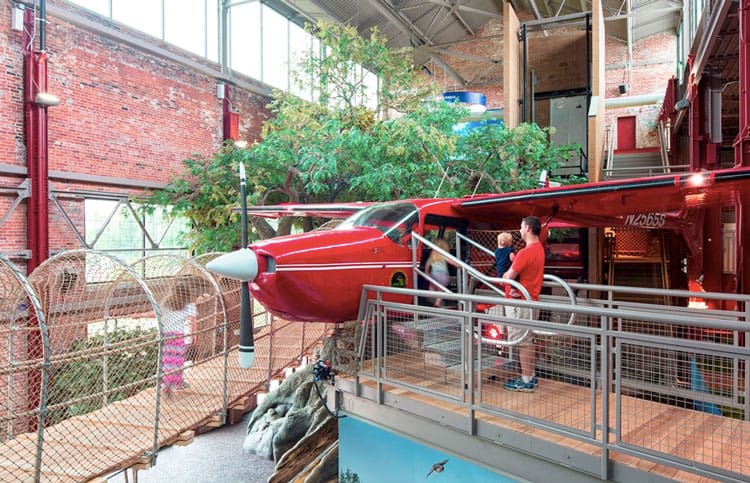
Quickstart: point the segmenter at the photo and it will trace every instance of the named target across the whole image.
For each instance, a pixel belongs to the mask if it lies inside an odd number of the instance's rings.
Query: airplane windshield
[[[410,233],[413,227],[418,221],[418,209],[412,203],[389,203],[375,205],[362,210],[347,219],[335,228],[338,229],[349,229],[353,227],[370,227],[378,229],[385,234],[395,242],[400,243],[404,236]]]

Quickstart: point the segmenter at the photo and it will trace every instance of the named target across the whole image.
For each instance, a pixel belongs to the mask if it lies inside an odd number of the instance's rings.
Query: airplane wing
[[[291,203],[287,204],[248,207],[248,216],[255,216],[274,219],[286,216],[311,216],[336,219],[345,218],[374,203],[368,202],[354,202],[352,203],[318,204],[295,204]],[[232,211],[239,212],[241,208],[236,208]]]
[[[488,195],[457,200],[455,208],[469,218],[501,222],[510,219],[519,220],[525,216],[534,215],[539,217],[543,223],[549,220],[575,224],[581,226],[628,226],[658,228],[684,226],[686,216],[691,209],[712,206],[719,206],[737,199],[739,193],[750,194],[750,168],[733,168],[729,169],[622,180],[544,188],[504,194]]]

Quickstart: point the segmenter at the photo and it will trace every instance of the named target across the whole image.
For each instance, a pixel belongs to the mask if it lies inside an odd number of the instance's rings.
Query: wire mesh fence
[[[12,464],[22,450],[34,468],[38,468],[41,457],[39,449],[41,436],[39,431],[42,414],[39,408],[46,387],[47,375],[43,368],[49,361],[48,341],[45,315],[39,300],[23,275],[6,257],[0,255],[0,360],[8,362],[0,367],[0,401],[5,402],[0,408],[0,443],[25,436],[22,444],[12,450],[0,451],[0,468]],[[39,477],[36,469],[30,476]]]
[[[522,424],[543,430],[544,437],[556,442],[562,436],[579,442],[570,443],[573,448],[583,443],[609,450],[600,452],[603,458],[655,462],[713,478],[744,479],[750,472],[750,403],[748,397],[750,353],[747,349],[747,296],[700,293],[715,306],[733,306],[734,310],[697,309],[616,301],[620,292],[647,289],[571,284],[575,293],[597,293],[598,297],[543,296],[540,304],[480,295],[440,294],[444,299],[455,298],[458,310],[404,305],[388,301],[390,292],[433,298],[434,294],[380,287],[368,287],[368,302],[362,316],[363,335],[359,342],[360,377],[400,389],[399,398],[405,397],[405,390],[456,403],[451,415],[465,407],[471,422],[462,423],[459,428],[476,427],[476,419],[496,418],[499,424]],[[531,318],[516,318],[504,309],[510,306],[531,308]],[[533,362],[529,382],[521,390],[509,382],[528,374],[528,355]],[[666,291],[674,300],[699,296],[680,291]]]
[[[255,306],[256,362],[251,370],[242,370],[235,358],[227,357],[238,342],[239,314],[239,282],[212,276],[203,266],[210,256],[194,260],[167,254],[144,258],[130,265],[102,252],[79,250],[62,253],[46,261],[26,279],[8,259],[0,257],[0,402],[0,481],[82,481],[139,463],[152,464],[158,449],[193,427],[221,424],[235,403],[247,408],[247,395],[261,388],[320,341],[327,328],[324,323],[309,329],[303,324],[276,320]]]

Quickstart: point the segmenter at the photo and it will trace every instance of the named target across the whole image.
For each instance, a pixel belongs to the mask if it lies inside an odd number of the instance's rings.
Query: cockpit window
[[[347,219],[334,229],[336,230],[347,229],[354,227],[370,227],[378,229],[385,234],[395,242],[400,243],[404,236],[410,233],[415,225],[418,223],[418,210],[412,203],[388,203],[375,205],[362,210]]]

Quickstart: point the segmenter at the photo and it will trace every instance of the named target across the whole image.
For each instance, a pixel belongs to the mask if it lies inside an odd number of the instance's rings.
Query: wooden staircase
[[[603,180],[609,180],[634,178],[660,175],[666,173],[666,169],[662,164],[659,152],[651,150],[637,150],[639,151],[617,152],[613,153],[613,158],[608,169],[603,170]]]
[[[645,288],[670,289],[669,272],[669,259],[665,245],[665,231],[636,228],[617,228],[613,230],[614,236],[608,237],[608,276],[607,281],[609,285],[629,286]],[[668,296],[653,295],[647,296],[635,294],[630,294],[627,301],[670,305],[671,301]]]

